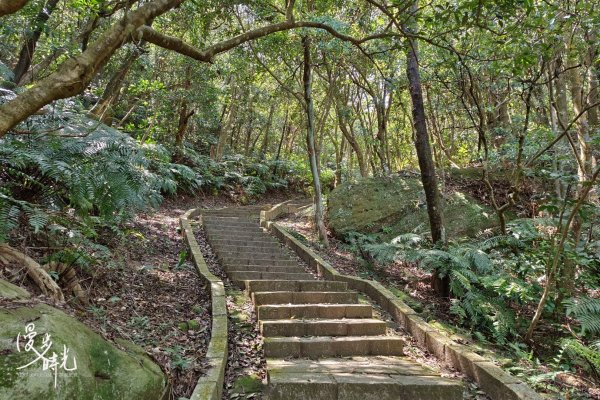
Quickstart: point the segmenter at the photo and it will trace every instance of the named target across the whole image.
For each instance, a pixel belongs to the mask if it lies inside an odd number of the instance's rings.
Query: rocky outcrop
[[[406,177],[394,176],[362,179],[355,183],[351,182],[344,183],[331,192],[328,202],[328,224],[336,236],[341,237],[350,232],[369,233],[379,233],[384,240],[388,240],[400,234],[412,232],[417,233],[428,233],[429,229],[427,211],[423,189],[418,177]],[[474,236],[482,230],[496,226],[496,218],[492,209],[479,203],[471,197],[460,192],[455,192],[443,198],[444,216],[448,238],[469,237]]]
[[[121,349],[106,340],[82,323],[60,310],[43,303],[31,301],[27,292],[0,279],[0,363],[0,398],[13,400],[62,399],[94,400],[131,399],[161,399],[165,391],[166,379],[160,368],[144,352],[141,348],[125,341],[117,342]],[[33,331],[37,334],[32,340],[33,347],[27,346]],[[43,361],[35,351],[44,355],[46,366]],[[20,369],[36,359],[31,365]],[[65,358],[65,348],[68,352]]]

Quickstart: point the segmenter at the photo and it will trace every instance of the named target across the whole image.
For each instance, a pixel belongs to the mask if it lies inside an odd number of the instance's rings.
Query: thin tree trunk
[[[55,9],[59,1],[60,0],[48,0],[38,14],[33,22],[33,30],[30,36],[27,37],[23,46],[20,52],[18,61],[13,71],[14,73],[14,81],[19,82],[26,73],[31,65],[36,46],[39,39],[50,16]]]
[[[315,213],[315,226],[318,232],[319,238],[325,246],[328,246],[328,241],[326,229],[324,223],[324,213],[322,199],[321,186],[315,147],[315,123],[314,106],[312,96],[312,70],[310,50],[311,42],[309,36],[304,36],[302,40],[304,51],[304,69],[303,73],[305,106],[307,119],[307,145],[310,164],[313,181],[313,186],[315,193],[314,199]]]
[[[362,151],[356,139],[349,129],[348,130],[347,122],[341,110],[337,100],[336,101],[336,112],[338,120],[338,124],[342,133],[356,154],[357,160],[359,167],[360,173],[362,177],[368,177],[367,169]]]
[[[195,111],[194,110],[188,111],[188,104],[186,100],[183,100],[179,115],[178,128],[176,136],[176,147],[180,150],[183,146],[183,144],[189,123],[190,118],[194,115]]]
[[[14,82],[19,86],[24,86],[30,84],[39,76],[41,72],[49,68],[52,63],[65,53],[68,49],[70,45],[65,45],[56,49],[41,61],[29,69],[29,70],[20,80]],[[98,25],[100,18],[97,14],[96,16],[90,18],[84,26],[79,34],[72,40],[70,44],[77,43],[82,43],[82,49],[85,42],[85,48],[81,51],[85,51],[91,34]]]
[[[266,154],[268,148],[270,136],[270,131],[272,126],[272,122],[275,109],[275,103],[273,103],[270,108],[267,123],[265,129],[262,143],[260,153],[260,159],[264,161]]]
[[[386,147],[387,125],[387,121],[385,109],[385,105],[383,104],[383,100],[374,98],[376,111],[377,125],[377,133],[376,137],[378,143],[376,147],[376,152],[380,161],[382,169],[384,175],[389,175],[390,169],[388,162],[386,158]]]
[[[106,86],[101,98],[91,111],[91,113],[100,119],[100,121],[110,126],[112,123],[112,106],[117,103],[121,89],[123,86],[126,77],[130,69],[141,53],[134,49],[124,60],[112,76]]]
[[[234,87],[232,92],[230,106],[228,114],[225,125],[220,128],[218,137],[218,141],[215,152],[214,157],[215,160],[219,161],[223,156],[227,140],[231,135],[234,121],[237,115],[238,103],[236,99],[236,95],[237,89]]]
[[[432,239],[433,243],[445,245],[447,240],[443,221],[440,197],[426,122],[426,118],[419,70],[418,53],[418,43],[410,37],[407,41],[407,76],[409,83],[409,89],[413,107],[412,111],[415,131],[415,146],[420,167],[422,184],[425,192]],[[439,296],[444,297],[449,297],[449,276],[441,277],[434,271],[433,286]],[[411,7],[411,19],[410,26],[406,27],[408,31],[416,33],[417,29],[416,22],[416,15],[418,8],[418,0],[416,0]]]

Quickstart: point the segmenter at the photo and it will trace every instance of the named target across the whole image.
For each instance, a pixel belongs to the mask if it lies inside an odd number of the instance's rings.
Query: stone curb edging
[[[180,217],[180,223],[184,239],[187,243],[198,274],[210,291],[211,301],[211,311],[212,325],[210,341],[206,355],[210,368],[205,376],[200,377],[189,400],[220,400],[222,396],[225,372],[228,355],[228,325],[225,290],[223,282],[209,271],[193,232],[189,219],[200,215],[201,209],[190,209]]]
[[[431,326],[412,309],[398,298],[390,291],[378,282],[341,274],[328,263],[299,241],[284,228],[269,220],[283,214],[296,212],[294,207],[290,207],[284,202],[261,214],[261,225],[269,230],[281,241],[288,246],[320,276],[330,280],[347,282],[352,289],[365,293],[375,301],[409,332],[417,341],[419,347],[428,351],[446,364],[461,372],[472,379],[494,400],[540,400],[545,399],[520,379],[507,373],[487,359],[475,353],[467,346],[454,341],[441,331]]]

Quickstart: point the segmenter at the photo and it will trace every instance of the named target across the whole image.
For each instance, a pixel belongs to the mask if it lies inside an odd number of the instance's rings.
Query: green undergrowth
[[[168,143],[160,144],[147,140],[144,144],[127,134],[88,117],[83,106],[75,101],[60,101],[53,105],[51,112],[31,117],[18,128],[32,133],[25,135],[7,135],[0,138],[0,243],[11,243],[16,238],[27,238],[27,245],[50,249],[41,262],[55,261],[72,265],[83,272],[101,265],[109,265],[112,258],[111,249],[113,244],[139,234],[127,226],[137,213],[158,208],[165,198],[186,194],[226,195],[239,203],[251,203],[271,191],[290,191],[303,190],[307,183],[303,170],[295,162],[269,160],[227,153],[219,162],[212,159],[192,143],[184,143],[180,148]]]
[[[557,335],[535,336],[536,346],[532,348],[524,343],[523,337],[532,317],[522,311],[534,308],[542,293],[548,255],[552,254],[555,242],[551,234],[559,222],[556,218],[516,219],[509,223],[507,235],[490,235],[453,242],[443,249],[432,246],[426,237],[412,233],[396,236],[392,241],[383,241],[380,235],[352,232],[346,236],[345,250],[355,253],[358,268],[355,272],[358,276],[380,282],[433,326],[459,342],[468,345],[477,353],[494,361],[508,371],[524,380],[533,387],[558,399],[585,399],[589,396],[577,388],[557,384],[557,375],[562,374],[582,375],[591,382],[599,382],[600,318],[600,300],[588,297],[585,291],[578,291],[560,304],[555,296],[550,299],[543,316],[545,324],[552,325]],[[387,270],[394,264],[395,271],[409,265],[430,272],[435,269],[451,277],[451,297],[448,320],[438,313],[433,303],[424,303],[390,281]],[[594,246],[582,247],[576,251],[567,245],[565,260],[585,267],[577,277],[578,287],[597,288],[593,276],[598,276],[600,255]],[[318,251],[323,250],[297,232],[292,231],[292,235]],[[572,332],[567,332],[563,321],[567,321]]]

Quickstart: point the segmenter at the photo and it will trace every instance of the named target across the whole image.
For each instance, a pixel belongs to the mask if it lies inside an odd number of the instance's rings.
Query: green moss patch
[[[348,182],[341,185],[331,192],[329,199],[329,225],[337,237],[341,237],[350,232],[378,234],[382,240],[389,240],[398,235],[411,232],[425,234],[429,233],[429,225],[425,197],[420,180],[416,177],[403,177],[395,176],[362,179],[355,183]],[[498,224],[493,209],[479,203],[471,197],[459,192],[455,192],[443,198],[443,211],[447,233],[450,238],[473,237],[483,230],[494,227]]]
[[[138,347],[126,342],[120,344],[125,347],[126,351],[121,350],[75,319],[59,310],[44,304],[36,304],[0,310],[0,393],[0,397],[14,400],[47,399],[70,399],[93,400],[125,398],[159,399],[164,391],[166,380],[160,368]],[[48,354],[57,353],[59,364],[63,353],[64,345],[68,348],[67,368],[73,368],[73,356],[76,360],[77,369],[73,371],[58,369],[57,388],[54,387],[54,372],[49,370],[43,371],[41,361],[23,369],[17,369],[36,358],[33,352],[25,352],[23,348],[18,352],[14,341],[19,333],[24,334],[27,323],[35,324],[36,337],[34,342],[37,349],[41,349],[43,336],[47,333],[51,336],[52,346]]]

